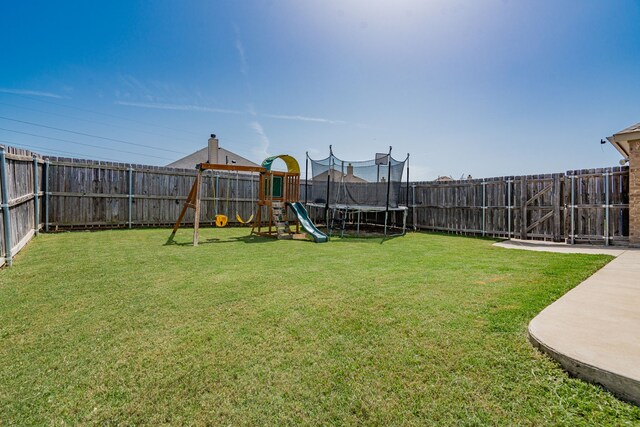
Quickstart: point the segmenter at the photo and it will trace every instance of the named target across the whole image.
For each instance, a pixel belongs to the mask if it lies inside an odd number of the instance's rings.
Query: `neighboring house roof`
[[[204,163],[208,161],[208,147],[203,148],[165,166],[173,168],[194,169],[197,164]],[[261,166],[247,159],[221,147],[218,147],[218,161],[222,164],[233,164],[245,166]]]
[[[617,133],[620,134],[624,134],[636,132],[640,131],[640,123],[636,123],[636,124],[629,127]]]
[[[630,153],[629,141],[637,140],[640,139],[640,122],[617,133],[612,136],[606,139],[614,145],[614,146],[624,157],[628,157]]]
[[[452,177],[450,176],[438,176],[438,178],[434,181],[437,182],[449,182],[454,181]]]
[[[357,176],[353,175],[353,173],[342,174],[341,172],[331,168],[331,180],[334,182],[360,183],[364,183],[369,182],[364,179]],[[313,181],[319,181],[326,182],[329,171],[325,171],[317,175],[312,178]]]

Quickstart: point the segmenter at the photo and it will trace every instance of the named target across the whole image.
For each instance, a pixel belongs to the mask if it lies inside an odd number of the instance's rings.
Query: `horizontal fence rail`
[[[627,244],[629,231],[629,167],[613,167],[600,169],[574,170],[556,174],[515,176],[443,182],[403,182],[399,197],[400,204],[409,207],[408,225],[417,230],[430,230],[470,235],[601,244]],[[100,228],[129,228],[173,225],[196,177],[196,170],[42,156],[23,149],[0,146],[0,227],[0,265],[10,264],[16,253],[43,228],[47,231]],[[203,176],[200,223],[213,226],[215,214],[227,215],[231,224],[238,224],[236,216],[245,221],[255,214],[258,195],[258,178],[256,174],[207,171]],[[304,201],[315,183],[301,181],[300,198]],[[322,208],[311,208],[311,214],[317,218],[326,218]],[[188,211],[184,222],[191,225],[194,220],[192,211]],[[401,219],[394,219],[397,213],[391,212],[392,222]],[[373,215],[368,221],[376,221],[379,216]]]

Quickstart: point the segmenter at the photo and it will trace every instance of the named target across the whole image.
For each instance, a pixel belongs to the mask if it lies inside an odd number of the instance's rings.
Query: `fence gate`
[[[568,171],[565,180],[565,203],[568,208],[565,231],[570,243],[615,244],[628,244],[629,226],[629,171],[627,167],[605,168]]]
[[[524,240],[529,239],[563,241],[563,232],[561,212],[562,208],[562,174],[551,174],[547,175],[524,176],[520,178],[520,238]]]

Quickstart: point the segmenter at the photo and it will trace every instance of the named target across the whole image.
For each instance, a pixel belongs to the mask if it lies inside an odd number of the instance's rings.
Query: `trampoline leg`
[[[325,222],[327,230],[327,235],[329,235],[329,237],[331,233],[330,232],[329,214],[329,209],[327,208],[325,211]]]
[[[357,216],[357,235],[359,235],[360,230],[361,212],[362,211],[358,211]]]
[[[384,231],[384,235],[387,236],[387,229],[388,215],[388,211],[385,211],[385,216]]]
[[[401,234],[405,235],[406,233],[406,225],[408,214],[408,209],[404,211],[403,218],[403,233]]]

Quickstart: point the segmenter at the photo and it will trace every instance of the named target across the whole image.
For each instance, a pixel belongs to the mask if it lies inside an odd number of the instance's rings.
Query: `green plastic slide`
[[[310,219],[308,215],[307,211],[303,205],[299,201],[294,203],[287,203],[287,206],[291,207],[297,218],[300,224],[306,232],[312,236],[313,240],[317,243],[322,243],[328,241],[328,236],[319,230],[313,223]]]

